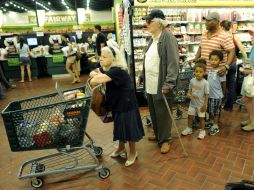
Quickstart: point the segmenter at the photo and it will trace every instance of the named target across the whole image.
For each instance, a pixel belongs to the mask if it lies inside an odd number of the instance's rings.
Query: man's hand
[[[168,94],[170,91],[170,89],[162,89],[162,93],[164,94]]]
[[[207,105],[203,105],[200,109],[200,113],[201,111],[202,113],[206,111],[207,107]]]
[[[245,75],[251,74],[252,73],[252,69],[241,68],[239,69],[240,71],[241,72]]]
[[[194,63],[199,59],[196,58],[194,58],[187,61],[189,63]]]
[[[191,93],[187,93],[187,98],[192,99],[192,97]]]
[[[222,76],[226,74],[227,70],[225,66],[224,66],[220,67],[220,68],[218,72],[219,75]]]

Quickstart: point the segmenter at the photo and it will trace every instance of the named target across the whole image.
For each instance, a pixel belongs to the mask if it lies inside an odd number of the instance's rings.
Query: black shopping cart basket
[[[57,90],[58,92],[22,100],[12,102],[2,111],[2,115],[10,147],[12,151],[23,151],[49,149],[58,149],[57,153],[30,160],[24,163],[21,167],[18,176],[21,179],[32,178],[31,185],[36,188],[43,186],[43,177],[47,175],[80,170],[86,170],[95,169],[99,172],[99,176],[103,179],[107,178],[110,174],[110,169],[100,166],[97,156],[101,155],[103,151],[101,147],[94,146],[92,138],[86,133],[86,126],[91,104],[93,90],[87,82],[86,86],[74,89],[70,89],[62,92],[58,86]],[[86,144],[83,143],[85,135],[90,141]],[[78,93],[79,97],[75,97]]]

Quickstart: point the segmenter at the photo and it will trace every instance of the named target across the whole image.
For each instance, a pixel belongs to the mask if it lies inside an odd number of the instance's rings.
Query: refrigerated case
[[[228,20],[233,22],[232,26],[231,31],[235,34],[239,36],[243,43],[245,47],[247,52],[249,52],[251,47],[251,39],[248,33],[249,29],[254,28],[254,7],[182,7],[159,7],[164,13],[169,24],[167,28],[169,30],[171,30],[177,39],[179,47],[179,64],[182,64],[191,59],[194,58],[196,53],[198,49],[202,34],[206,31],[205,23],[202,18],[208,14],[208,12],[212,12],[215,11],[220,13],[221,20]],[[130,67],[134,83],[137,81],[139,75],[143,68],[144,54],[144,50],[146,49],[151,36],[145,27],[145,21],[143,21],[141,17],[149,13],[151,9],[156,7],[142,6],[132,6],[129,12],[130,20],[131,48],[131,58]],[[136,88],[136,93],[143,93],[144,89],[142,85]],[[238,63],[242,62],[239,58]]]

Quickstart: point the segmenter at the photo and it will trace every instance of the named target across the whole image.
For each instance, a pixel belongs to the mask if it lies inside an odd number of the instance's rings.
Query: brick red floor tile
[[[197,140],[198,131],[195,131],[193,135],[182,137],[182,141],[188,153],[189,157],[185,158],[175,128],[172,129],[173,142],[172,140],[170,153],[164,155],[160,154],[160,150],[157,143],[147,141],[147,136],[137,144],[139,156],[134,166],[126,168],[124,165],[125,160],[121,158],[113,159],[109,156],[117,146],[117,142],[112,142],[112,135],[113,127],[112,123],[104,123],[91,110],[89,117],[86,130],[95,142],[95,144],[102,147],[104,151],[102,157],[98,159],[103,166],[110,168],[111,174],[109,178],[102,180],[98,177],[98,172],[94,171],[85,172],[83,171],[49,176],[45,177],[44,189],[51,190],[117,190],[121,189],[132,190],[140,189],[145,190],[158,190],[162,189],[179,190],[224,190],[224,187],[227,182],[236,182],[242,179],[254,180],[254,132],[248,133],[241,131],[240,122],[248,117],[244,109],[239,111],[237,106],[235,106],[233,112],[222,112],[220,124],[221,132],[213,137],[207,135],[204,140]],[[1,128],[0,129],[0,190],[25,190],[32,189],[30,185],[30,180],[18,180],[17,174],[21,164],[28,160],[47,154],[55,153],[55,150],[29,151],[19,152],[11,152],[5,130],[3,120],[0,119]],[[5,100],[0,100],[0,109],[2,110],[9,102],[40,95],[55,92],[54,85],[56,80],[49,78],[35,80],[31,83],[17,84],[17,88],[7,91]],[[70,85],[70,79],[58,79],[59,82],[63,88],[67,88],[76,87],[83,84]],[[187,126],[187,119],[176,120],[177,126],[180,131]],[[144,107],[140,108],[142,116],[148,114],[148,109]],[[82,76],[83,82],[88,76]],[[144,127],[146,132],[148,127]],[[84,142],[88,142],[85,137]]]

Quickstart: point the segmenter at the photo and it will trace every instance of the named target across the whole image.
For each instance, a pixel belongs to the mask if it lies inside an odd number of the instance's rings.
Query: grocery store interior
[[[244,77],[239,70],[243,63],[243,57],[240,52],[237,56],[237,69],[235,83],[235,91],[236,95],[232,111],[221,109],[221,114],[219,120],[220,132],[213,136],[208,135],[202,140],[198,140],[199,122],[194,126],[195,130],[193,134],[188,136],[182,136],[181,132],[188,126],[188,108],[189,102],[186,97],[187,89],[183,89],[178,93],[173,106],[172,112],[176,126],[172,126],[172,136],[169,153],[162,154],[157,143],[148,139],[152,133],[151,120],[143,85],[137,86],[138,77],[143,69],[145,50],[151,37],[142,17],[150,13],[153,8],[162,10],[168,23],[167,29],[171,31],[176,38],[179,50],[179,61],[181,72],[180,82],[185,86],[191,80],[183,74],[191,67],[188,61],[194,58],[199,47],[201,37],[206,31],[206,26],[203,18],[210,12],[218,12],[221,20],[227,20],[232,22],[230,31],[239,37],[248,56],[252,48],[253,44],[249,30],[254,31],[254,0],[229,2],[225,0],[217,1],[187,1],[183,3],[164,0],[1,0],[0,5],[0,123],[0,190],[21,190],[36,189],[59,190],[67,189],[78,190],[140,189],[201,190],[224,190],[227,183],[239,183],[243,180],[247,180],[253,183],[248,185],[250,189],[254,189],[254,131],[243,131],[240,123],[248,118],[248,113],[244,104],[241,99],[241,90]],[[115,158],[110,157],[119,144],[113,141],[113,132],[114,126],[109,115],[105,115],[105,110],[99,110],[99,90],[91,91],[88,86],[89,73],[100,66],[96,50],[96,44],[95,25],[100,25],[103,33],[106,37],[112,34],[112,38],[126,57],[129,74],[134,87],[145,133],[145,137],[136,144],[138,156],[133,165],[125,167],[126,157],[122,156]],[[63,34],[68,34],[80,51],[80,57],[78,63],[79,80],[72,80],[71,76],[66,69],[66,60],[63,50]],[[30,50],[31,70],[31,79],[26,70],[24,81],[22,77],[19,55],[10,53],[11,46],[16,46],[20,38],[24,39]],[[83,92],[79,97],[67,101],[62,99],[68,91]],[[71,126],[77,126],[83,129],[78,131]],[[84,105],[81,111],[75,105]],[[66,146],[59,147],[59,143]]]

